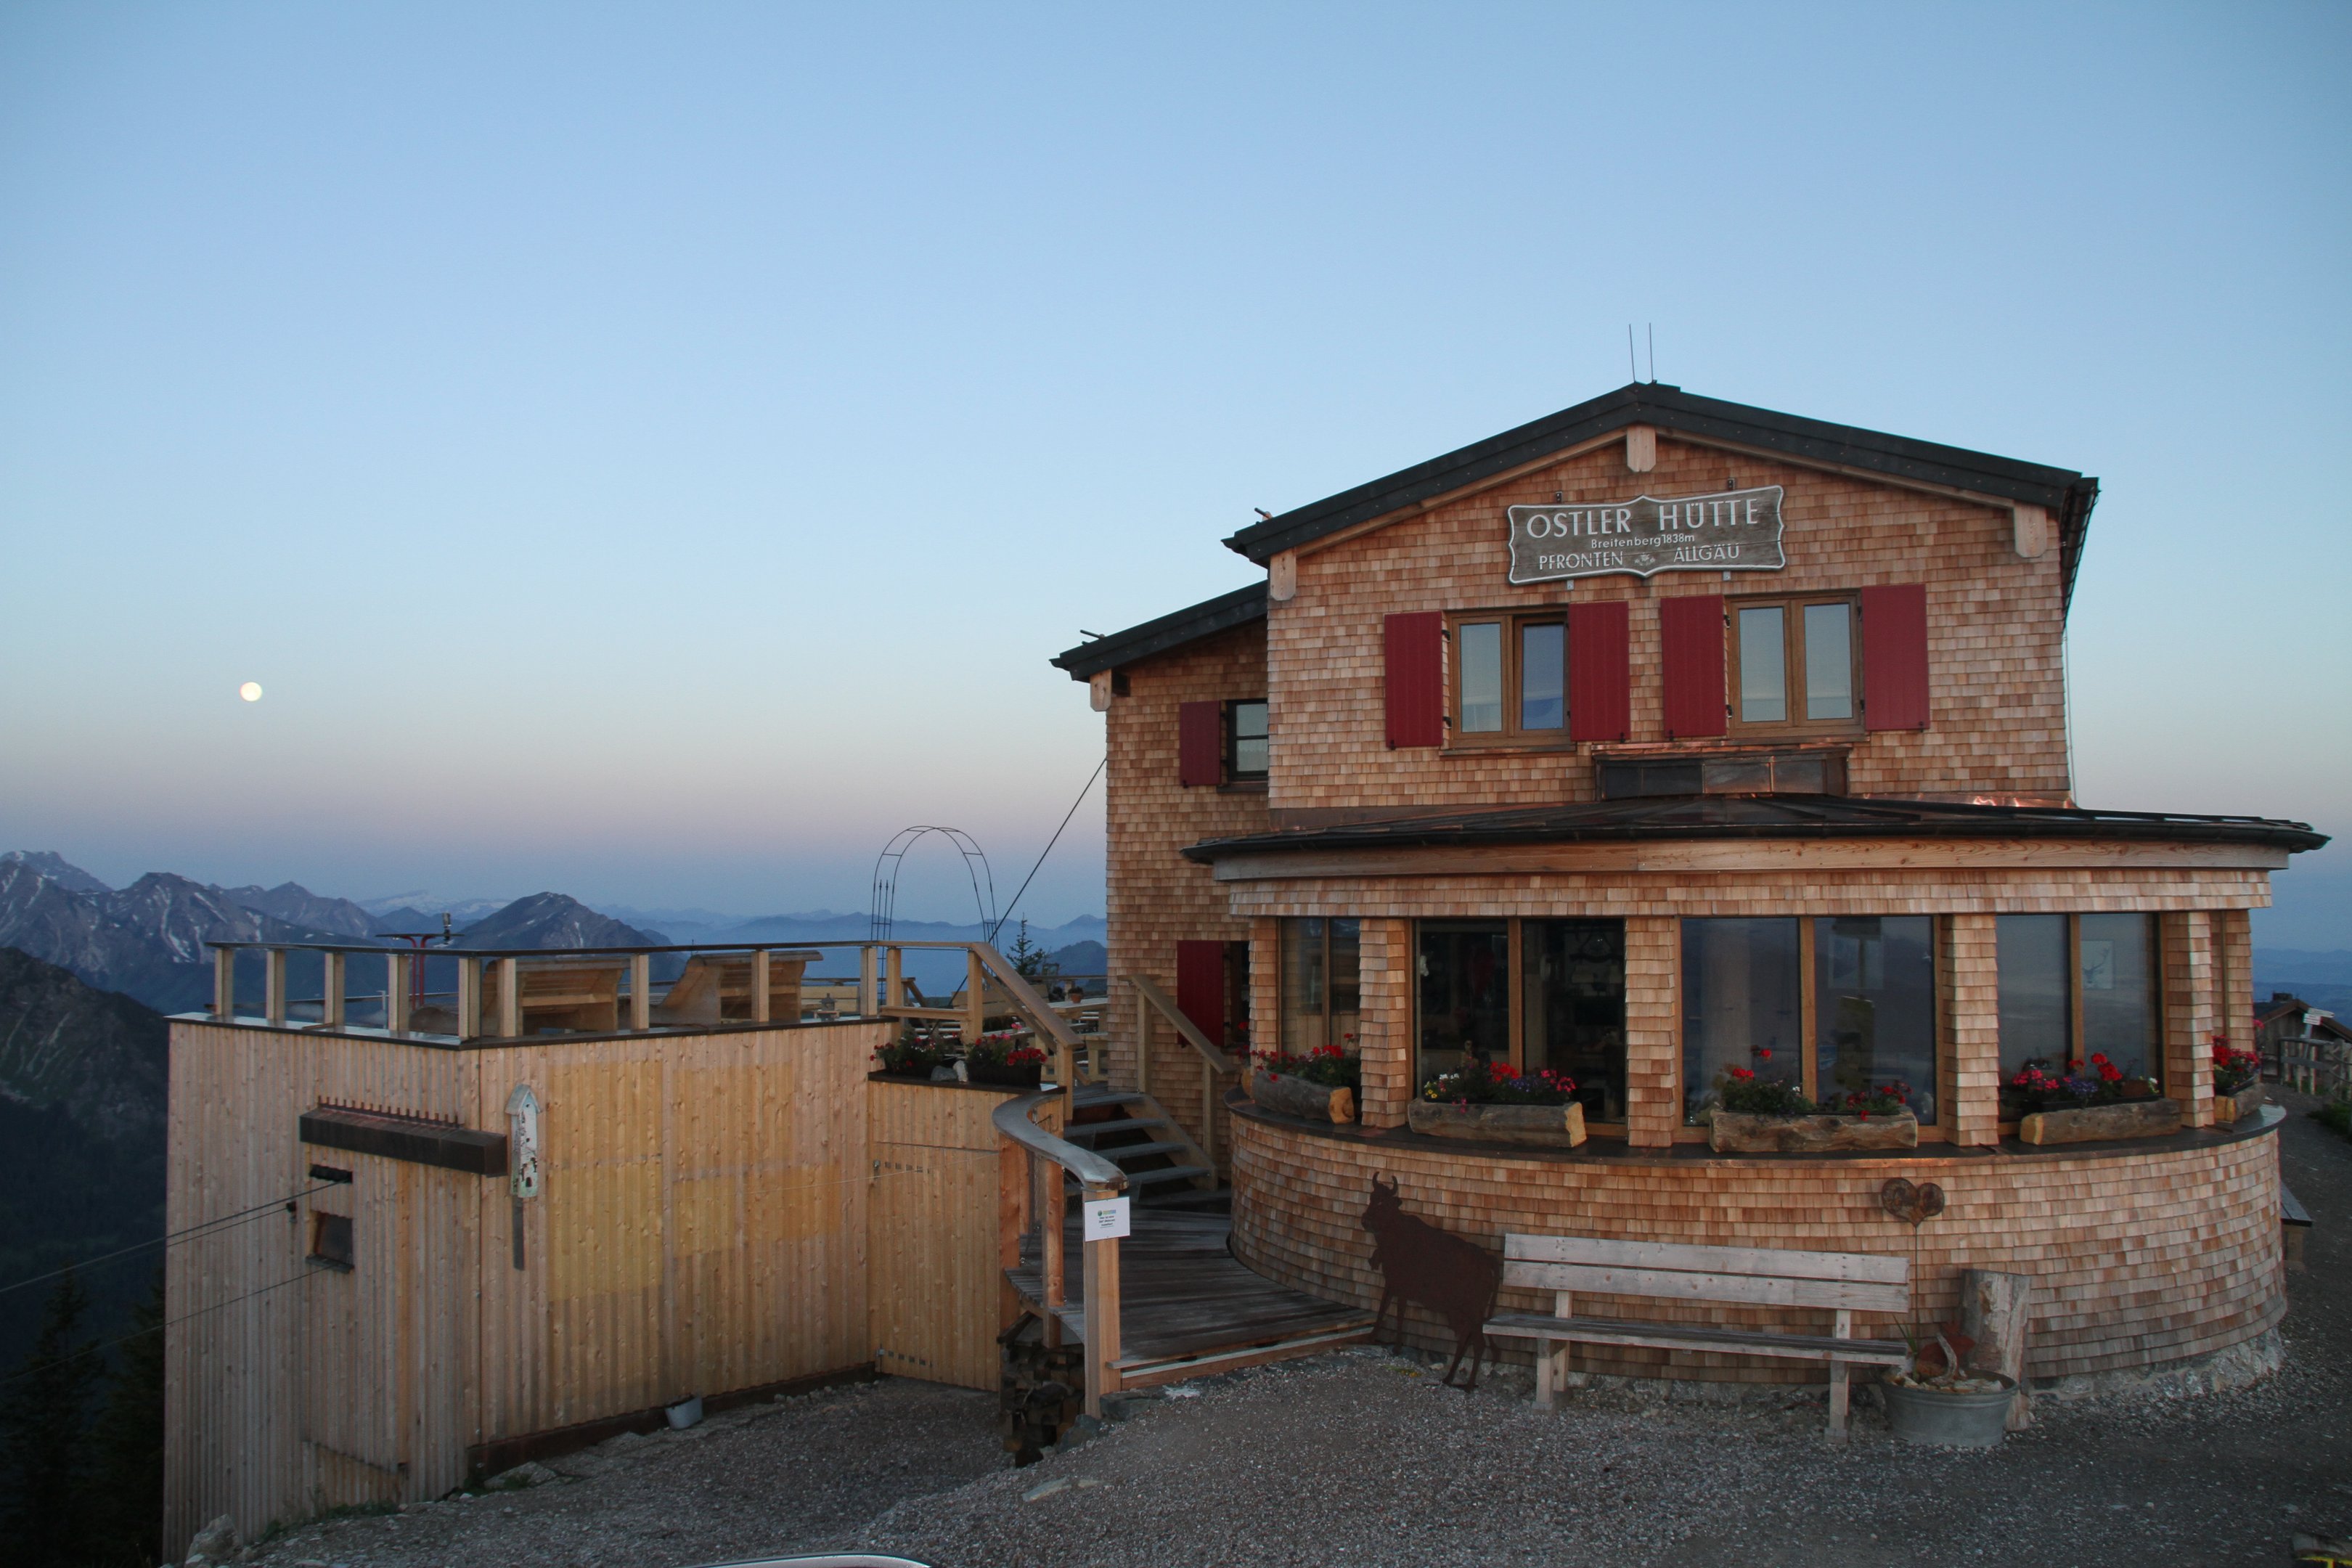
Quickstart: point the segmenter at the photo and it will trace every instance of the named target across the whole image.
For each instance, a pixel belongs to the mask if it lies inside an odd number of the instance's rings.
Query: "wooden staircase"
[[[1213,1160],[1153,1096],[1140,1091],[1118,1089],[1105,1084],[1082,1084],[1074,1096],[1071,1118],[1060,1136],[1098,1154],[1124,1171],[1134,1205],[1141,1208],[1219,1210],[1230,1208],[1230,1192],[1218,1185]],[[1075,1183],[1066,1179],[1066,1188],[1075,1191]]]

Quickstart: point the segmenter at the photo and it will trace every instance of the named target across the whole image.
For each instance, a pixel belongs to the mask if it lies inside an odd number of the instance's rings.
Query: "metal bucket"
[[[1989,1373],[1975,1375],[1998,1377],[2003,1387],[1990,1392],[1942,1392],[1883,1383],[1879,1385],[1895,1435],[1913,1443],[1988,1448],[2000,1446],[2017,1386],[2007,1375]]]

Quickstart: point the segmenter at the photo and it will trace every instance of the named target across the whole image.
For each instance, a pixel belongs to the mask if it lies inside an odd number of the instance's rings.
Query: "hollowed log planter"
[[[1832,1114],[1785,1117],[1717,1110],[1711,1117],[1709,1147],[1717,1152],[1807,1152],[1907,1149],[1918,1146],[1918,1128],[1916,1116],[1907,1110],[1893,1115],[1861,1116]]]
[[[1552,1105],[1436,1102],[1416,1099],[1408,1104],[1408,1122],[1412,1131],[1428,1135],[1507,1144],[1575,1147],[1586,1142],[1583,1106],[1578,1102]]]
[[[1319,1085],[1293,1075],[1272,1073],[1261,1068],[1251,1073],[1248,1091],[1253,1101],[1270,1110],[1304,1119],[1342,1123],[1354,1122],[1357,1113],[1355,1092],[1349,1087]]]
[[[2218,1123],[2227,1124],[2252,1116],[2265,1101],[2264,1087],[2257,1079],[2248,1083],[2231,1095],[2216,1095],[2214,1101],[2215,1119]]]
[[[2038,1145],[2084,1142],[2111,1141],[2163,1135],[2178,1131],[2181,1120],[2179,1103],[2166,1097],[2066,1109],[2038,1111],[2022,1117],[2018,1133],[2022,1142]]]

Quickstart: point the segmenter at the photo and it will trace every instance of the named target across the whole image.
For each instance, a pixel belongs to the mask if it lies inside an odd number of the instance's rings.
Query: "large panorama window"
[[[1624,1121],[1625,1080],[1623,922],[1616,920],[1528,920],[1512,921],[1423,921],[1415,932],[1416,1085],[1473,1061],[1506,1065],[1525,1072],[1546,1068],[1572,1077],[1590,1121],[1614,1126]]]
[[[2029,1066],[2053,1076],[2091,1072],[2093,1057],[2103,1056],[2126,1077],[2162,1080],[2160,977],[2154,917],[2138,913],[2000,915],[1995,921],[2001,1074],[2004,1082]],[[2013,1120],[2016,1107],[2004,1107],[2003,1120]]]
[[[1312,917],[1284,919],[1280,932],[1280,1049],[1300,1056],[1329,1044],[1352,1056],[1360,1049],[1360,922],[1351,919]]]
[[[1685,1120],[1695,1122],[1718,1100],[1719,1086],[1734,1069],[1744,1069],[1763,1083],[1783,1083],[1818,1103],[1900,1084],[1924,1130],[1937,1119],[1937,1024],[1932,917],[1841,916],[1687,919],[1682,921],[1684,1100]]]
[[[1733,731],[1780,733],[1842,731],[1859,728],[1861,718],[1860,665],[1854,599],[1845,595],[1811,595],[1764,599],[1728,599],[1731,724]]]
[[[1454,742],[1458,744],[1565,742],[1567,731],[1566,621],[1559,610],[1533,613],[1473,612],[1454,616]]]

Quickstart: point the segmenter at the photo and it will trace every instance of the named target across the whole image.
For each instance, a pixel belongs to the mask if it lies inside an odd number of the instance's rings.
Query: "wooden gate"
[[[869,1320],[877,1371],[992,1391],[1000,1382],[996,1333],[1010,1319],[1012,1299],[999,1255],[1002,1166],[1018,1153],[1003,1148],[990,1118],[1010,1092],[954,1085],[931,1086],[878,1081],[868,1083],[868,1150],[873,1175],[868,1203]]]

